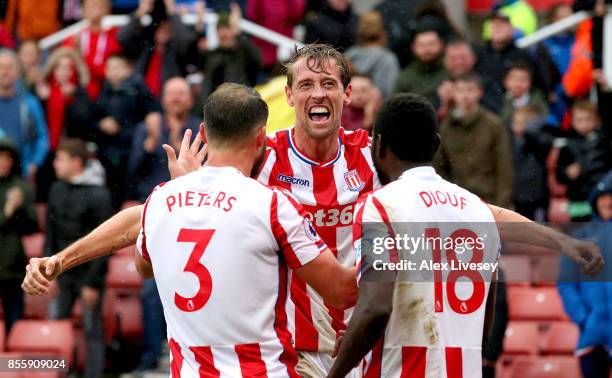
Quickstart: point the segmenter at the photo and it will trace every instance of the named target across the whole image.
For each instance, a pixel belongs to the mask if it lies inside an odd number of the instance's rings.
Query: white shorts
[[[298,351],[298,362],[296,368],[298,374],[305,378],[325,378],[330,370],[334,361],[330,353],[324,352],[316,352]],[[357,367],[345,376],[348,378],[361,378],[361,368]]]

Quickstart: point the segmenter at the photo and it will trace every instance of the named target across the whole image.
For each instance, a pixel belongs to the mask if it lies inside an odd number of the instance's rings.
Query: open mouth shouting
[[[319,106],[314,106],[310,108],[308,112],[308,116],[310,120],[318,123],[321,122],[325,122],[329,120],[331,115],[331,113],[328,107],[327,106],[323,106],[317,105]]]

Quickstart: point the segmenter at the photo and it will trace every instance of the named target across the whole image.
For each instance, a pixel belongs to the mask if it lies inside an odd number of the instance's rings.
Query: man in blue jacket
[[[16,54],[12,51],[7,49],[0,49],[0,128],[6,137],[15,144],[22,159],[22,173],[24,177],[33,177],[39,167],[44,161],[48,153],[49,143],[47,127],[43,110],[41,105],[37,98],[18,87],[17,83],[19,76],[19,65]]]
[[[561,263],[561,273],[558,288],[563,301],[565,310],[571,318],[580,328],[580,338],[577,346],[576,355],[580,358],[582,373],[585,378],[609,376],[612,363],[612,265],[608,264],[597,276],[591,278],[585,275],[580,274],[578,267],[575,263],[563,257]],[[604,260],[609,261],[612,257],[612,170],[594,187],[589,199],[595,214],[591,222],[580,228],[576,233],[576,237],[593,241],[599,246]]]

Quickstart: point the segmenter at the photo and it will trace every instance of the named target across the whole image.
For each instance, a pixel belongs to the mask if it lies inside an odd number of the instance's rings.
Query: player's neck
[[[396,181],[403,173],[411,169],[421,167],[429,167],[433,166],[432,162],[416,163],[410,163],[398,162],[397,164],[393,164],[388,170],[389,179],[392,181]]]
[[[252,153],[243,150],[209,149],[207,160],[204,166],[215,167],[232,167],[238,169],[241,173],[249,178],[253,167],[253,158]]]
[[[295,127],[293,136],[297,149],[308,157],[320,162],[327,162],[336,156],[339,147],[338,138],[338,133],[334,133],[328,137],[321,139],[315,139],[310,136],[302,129],[298,127]]]

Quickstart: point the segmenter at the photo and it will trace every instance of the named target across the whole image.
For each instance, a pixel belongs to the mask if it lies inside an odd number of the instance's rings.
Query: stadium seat
[[[111,258],[122,257],[126,257],[133,258],[135,250],[135,246],[132,245],[121,249],[116,251],[112,256]]]
[[[54,300],[54,295],[39,295],[41,296],[25,294],[24,297],[25,304],[24,305],[24,318],[29,319],[47,319],[49,316],[49,304]]]
[[[3,378],[26,378],[25,374],[24,373],[12,372],[1,372],[0,376]],[[22,357],[22,355],[18,353],[10,353],[0,352],[0,359],[17,359]]]
[[[579,336],[579,329],[573,322],[551,322],[547,331],[543,333],[541,348],[542,354],[562,354],[571,355],[576,348]]]
[[[113,256],[109,261],[108,273],[106,279],[107,287],[117,290],[118,294],[123,294],[138,293],[142,285],[142,278],[137,271],[133,257]]]
[[[536,288],[522,287],[508,287],[508,296],[509,316],[511,320],[567,320],[560,297],[555,287],[540,287]]]
[[[503,353],[509,355],[536,355],[539,349],[538,344],[539,333],[538,328],[538,324],[535,322],[530,322],[510,321],[506,329],[503,347]]]
[[[541,286],[555,286],[560,274],[560,255],[543,255],[545,256],[540,256],[535,259],[533,273],[533,281],[534,285]]]
[[[66,359],[71,365],[73,358],[74,344],[74,336],[72,324],[69,320],[21,320],[16,322],[11,330],[8,340],[7,349],[10,352],[15,352],[23,354],[44,355],[58,356]]]
[[[45,237],[44,233],[40,232],[29,235],[23,237],[22,241],[27,259],[34,257],[43,257],[43,252]]]
[[[86,346],[84,332],[83,328],[77,328],[74,330],[75,334],[75,341],[76,357],[75,366],[77,370],[82,372],[84,370],[86,361]]]
[[[0,325],[0,353],[4,352],[5,348],[6,337],[5,336],[5,329],[4,325]]]
[[[521,357],[517,358],[513,361],[507,378],[576,378],[581,377],[579,362],[575,357],[565,357],[561,356],[557,357],[547,356],[549,357]]]
[[[116,299],[116,303],[113,318],[113,327],[108,331],[114,335],[118,335],[122,338],[129,339],[134,338],[138,338],[142,336],[142,310],[140,298],[136,297],[121,297]]]
[[[531,261],[528,256],[520,255],[503,255],[501,258],[501,265],[505,279],[507,285],[530,285],[532,274],[531,265]]]
[[[570,221],[570,217],[568,212],[569,202],[567,198],[552,198],[549,203],[548,218],[551,223],[559,224],[566,223]]]

